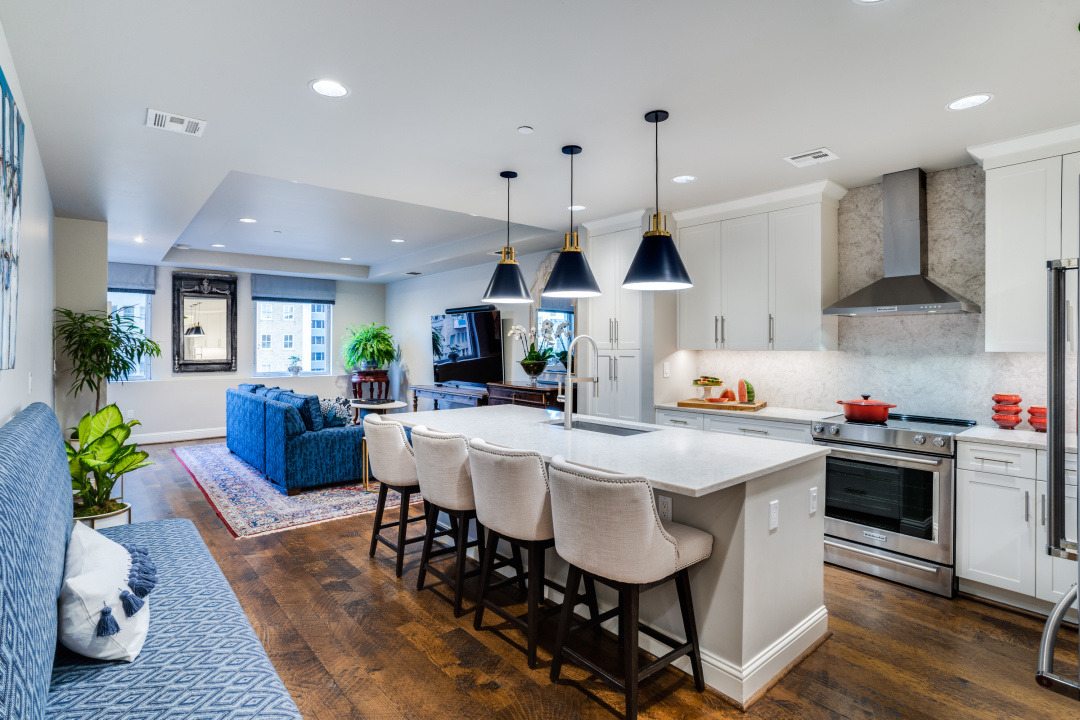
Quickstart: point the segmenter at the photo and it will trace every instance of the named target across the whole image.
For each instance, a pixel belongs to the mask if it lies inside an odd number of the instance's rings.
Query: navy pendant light
[[[570,231],[565,234],[564,246],[557,259],[542,294],[547,297],[572,298],[595,297],[602,294],[585,256],[579,246],[578,235],[574,230],[573,217],[573,161],[574,155],[581,153],[582,147],[575,145],[569,145],[562,148],[562,152],[570,156]]]
[[[655,177],[656,195],[656,210],[651,219],[649,231],[645,232],[636,254],[621,286],[626,289],[653,291],[687,289],[693,285],[671,236],[664,228],[663,218],[659,209],[658,132],[658,125],[669,117],[669,112],[662,110],[655,110],[645,114],[645,120],[656,126],[656,173]]]
[[[502,258],[496,267],[483,298],[484,302],[499,304],[526,303],[532,303],[532,298],[521,272],[520,267],[514,257],[514,251],[510,244],[510,180],[517,177],[517,173],[512,171],[503,171],[499,175],[507,180],[507,234],[506,245],[502,251]]]

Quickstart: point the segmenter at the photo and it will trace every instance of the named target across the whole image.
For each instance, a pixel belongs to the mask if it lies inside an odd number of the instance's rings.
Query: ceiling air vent
[[[409,271],[404,274],[411,276],[418,276],[422,274],[421,272],[413,271]]]
[[[839,158],[836,154],[826,148],[821,148],[810,151],[801,153],[783,158],[793,165],[800,168],[833,160]]]
[[[197,137],[201,137],[204,131],[206,121],[147,108],[146,125],[158,129]]]

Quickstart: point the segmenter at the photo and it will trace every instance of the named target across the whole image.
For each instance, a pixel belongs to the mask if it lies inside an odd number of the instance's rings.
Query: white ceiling
[[[641,116],[657,106],[673,113],[661,129],[661,207],[669,212],[830,177],[848,188],[877,181],[881,174],[914,166],[932,170],[969,163],[965,147],[1080,121],[1080,44],[1075,3],[1064,0],[890,0],[867,6],[849,0],[520,2],[477,0],[468,3],[260,0],[259,4],[193,0],[181,4],[120,1],[0,0],[0,13],[39,142],[57,215],[108,220],[111,257],[131,261],[158,262],[232,171],[502,220],[505,200],[501,169],[516,169],[514,220],[533,227],[562,229],[567,222],[567,160],[558,149],[569,142],[585,147],[577,161],[577,200],[589,208],[577,218],[590,221],[652,204],[652,129]],[[147,106],[207,120],[202,139],[164,133],[143,126]],[[822,146],[835,151],[841,159],[801,170],[784,163],[782,156]],[[322,99],[307,87],[312,78],[337,78],[352,90],[344,100]],[[946,102],[980,90],[995,93],[993,102],[971,111],[946,112]],[[333,257],[324,243],[343,239],[305,243],[304,259]],[[697,183],[675,186],[670,177],[695,174]],[[514,130],[524,123],[537,129],[527,137]],[[369,257],[387,252],[378,238]],[[360,249],[344,255],[368,263]]]

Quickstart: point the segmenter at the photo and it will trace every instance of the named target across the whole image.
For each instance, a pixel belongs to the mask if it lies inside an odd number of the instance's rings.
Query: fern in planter
[[[343,339],[343,346],[341,354],[342,361],[346,368],[360,367],[364,369],[375,369],[383,367],[396,359],[398,354],[388,327],[373,322],[367,325],[349,327]]]
[[[78,440],[78,449],[70,442],[65,442],[73,490],[76,497],[75,518],[99,515],[123,509],[127,505],[110,498],[113,488],[118,479],[124,474],[152,464],[147,462],[148,452],[138,450],[136,443],[126,444],[133,427],[140,424],[138,420],[124,421],[122,413],[114,403],[93,414],[87,413],[73,431]]]

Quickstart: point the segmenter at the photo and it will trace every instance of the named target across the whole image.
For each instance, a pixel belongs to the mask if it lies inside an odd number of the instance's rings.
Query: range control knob
[[[913,442],[917,445],[921,445],[926,442],[926,438],[923,434],[919,434],[913,437]]]
[[[945,446],[946,442],[945,438],[940,436],[936,436],[932,441],[935,446],[940,448]]]
[[[839,426],[835,425],[830,425],[828,429],[829,434],[835,436],[839,434],[840,430]]]
[[[815,423],[812,427],[813,432],[819,434],[824,431],[824,425],[820,423]]]

